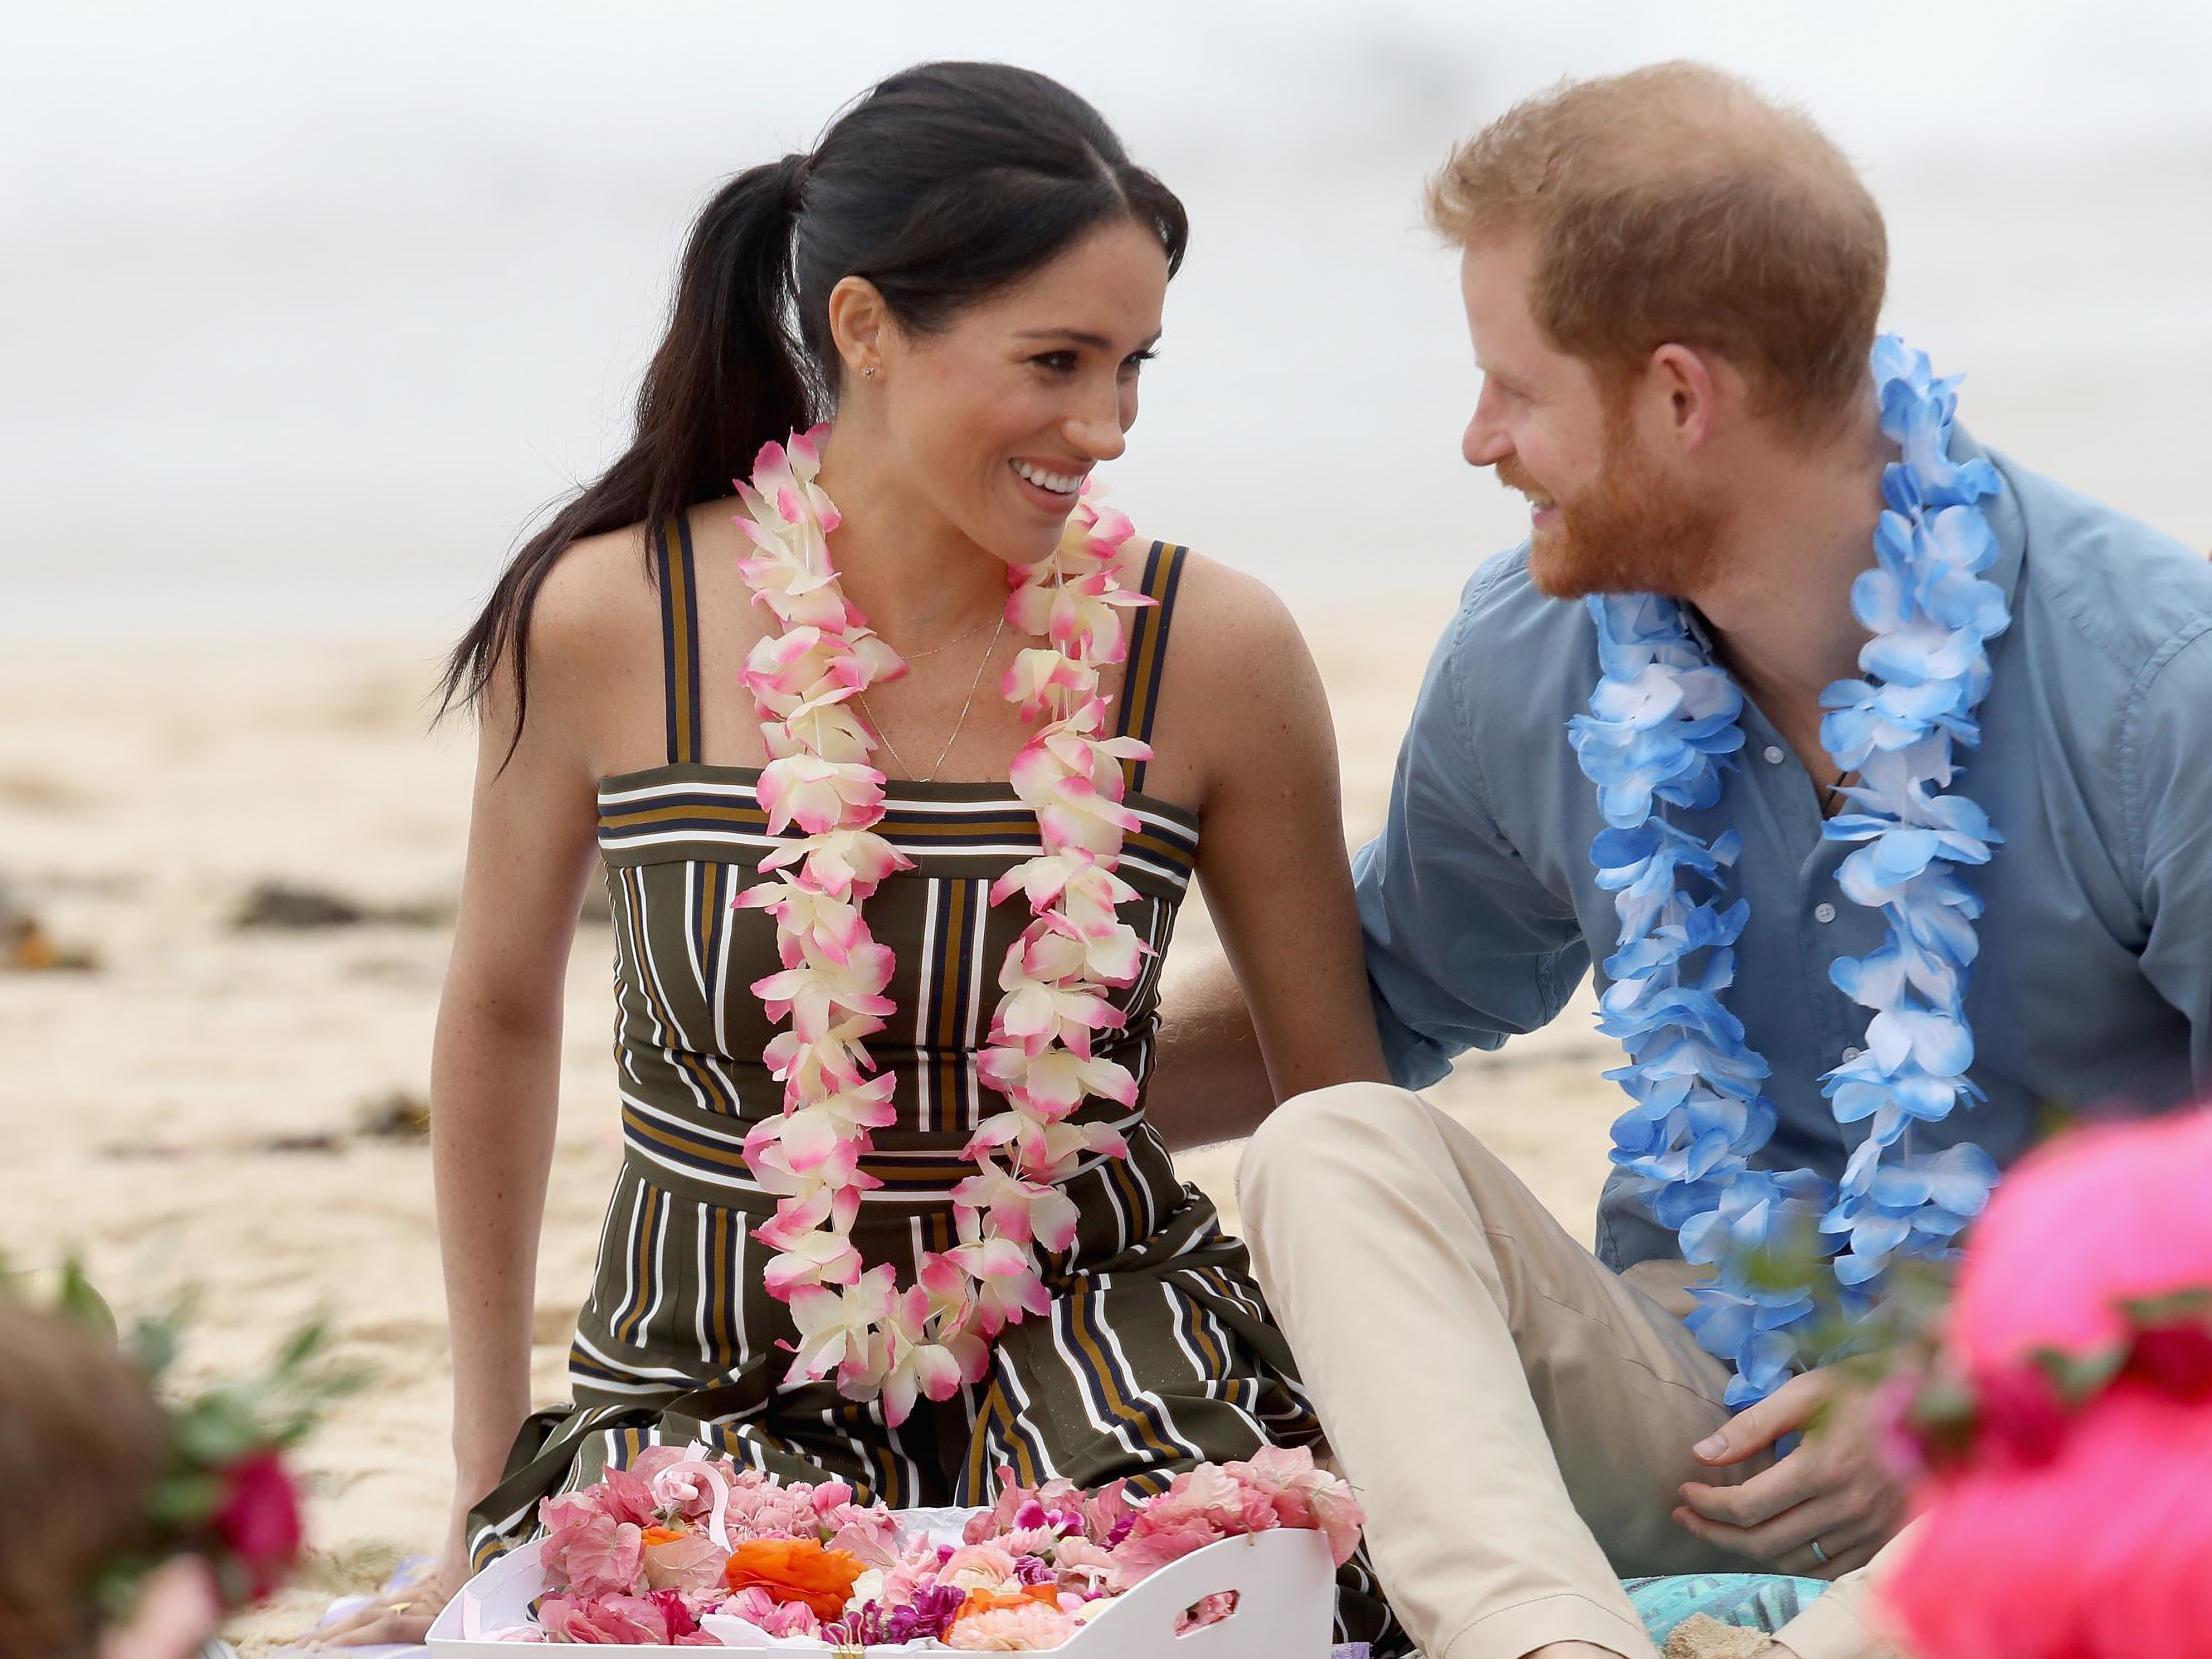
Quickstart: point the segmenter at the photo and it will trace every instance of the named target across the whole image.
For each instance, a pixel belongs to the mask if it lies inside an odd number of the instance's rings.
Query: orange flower
[[[854,1584],[865,1568],[858,1557],[846,1551],[825,1549],[818,1541],[810,1539],[758,1539],[739,1544],[724,1568],[724,1581],[733,1592],[758,1586],[779,1603],[804,1602],[822,1621],[834,1621],[842,1615]]]
[[[642,1546],[649,1547],[679,1541],[689,1535],[686,1531],[656,1525],[645,1527],[641,1534]]]
[[[1057,1586],[1051,1582],[1023,1586],[1017,1593],[1006,1593],[977,1590],[970,1591],[955,1619],[965,1618],[978,1613],[1022,1606],[1033,1601],[1057,1610],[1059,1605]]]

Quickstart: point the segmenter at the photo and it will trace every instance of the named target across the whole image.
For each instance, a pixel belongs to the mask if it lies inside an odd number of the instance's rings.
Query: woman
[[[669,330],[644,379],[634,445],[520,552],[452,661],[448,686],[477,702],[482,745],[458,937],[436,1036],[433,1145],[456,1369],[456,1508],[443,1560],[413,1607],[381,1608],[347,1634],[411,1637],[469,1570],[533,1529],[538,1501],[657,1440],[700,1440],[786,1478],[838,1478],[893,1506],[989,1502],[997,1467],[1155,1489],[1177,1468],[1318,1432],[1246,1265],[1141,1115],[1161,951],[1194,870],[1245,983],[1280,1092],[1382,1073],[1366,1007],[1324,694],[1294,625],[1260,585],[1099,516],[1079,499],[1093,467],[1121,456],[1186,230],[1184,210],[1083,101],[1045,77],[1000,65],[932,64],[891,77],[842,115],[814,152],[741,173],[710,202],[689,239]],[[570,1358],[575,1407],[526,1419],[533,1269],[553,1127],[563,973],[583,883],[603,860],[617,939],[618,1078],[627,1152]],[[1354,1636],[1380,1636],[1388,1619],[1355,1564],[1344,1603]]]

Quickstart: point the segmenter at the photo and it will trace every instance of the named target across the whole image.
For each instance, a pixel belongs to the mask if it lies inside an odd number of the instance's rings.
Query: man
[[[1619,1575],[1756,1568],[1843,1580],[1781,1633],[1778,1651],[1818,1659],[1886,1652],[1862,1570],[1897,1531],[1903,1500],[1846,1396],[1824,1431],[1777,1460],[1832,1394],[1830,1373],[1788,1375],[1764,1340],[1702,1314],[1710,1350],[1683,1323],[1713,1263],[1728,1261],[1710,1223],[1758,1237],[1756,1173],[1800,1167],[1831,1185],[1873,1127],[1910,1179],[1951,1193],[1892,1214],[1862,1196],[1850,1220],[1859,1261],[1954,1229],[1979,1203],[1974,1152],[1930,1157],[1969,1139],[2007,1163],[2031,1140],[2043,1101],[2121,1102],[2162,1109],[2212,1073],[2212,566],[2146,529],[1948,433],[1919,560],[1861,590],[1860,611],[1879,612],[1886,592],[1973,614],[1989,638],[1928,670],[1930,742],[1899,753],[1823,737],[1823,689],[1861,675],[1854,584],[1874,563],[1886,468],[1901,461],[1867,372],[1887,268],[1879,211],[1840,153],[1807,121],[1713,70],[1674,64],[1566,87],[1523,105],[1463,146],[1431,187],[1431,221],[1463,250],[1461,285],[1483,384],[1463,453],[1531,499],[1526,545],[1484,564],[1436,651],[1399,759],[1386,827],[1355,862],[1373,1000],[1394,1085],[1349,1083],[1281,1106],[1257,1133],[1240,1173],[1247,1234],[1333,1445],[1370,1514],[1376,1564],[1397,1611],[1431,1659],[1649,1655]],[[1681,1177],[1638,1181],[1617,1169],[1601,1206],[1594,1258],[1470,1134],[1407,1091],[1555,1016],[1593,961],[1617,1026],[1646,1044],[1620,1160]],[[1650,1048],[1649,992],[1622,946],[1622,824],[1645,814],[1720,846],[1691,970],[1733,943],[1733,981],[1704,986],[1725,1013],[1668,1029],[1667,1055]],[[1945,816],[1957,835],[1885,842],[1920,847],[1929,902],[1885,907],[1822,830],[1839,810],[1880,833],[1883,801]],[[1670,696],[1742,694],[1735,718],[1679,726],[1715,746],[1704,797],[1683,777],[1608,789],[1603,811],[1591,768],[1635,771],[1644,723]],[[1193,1102],[1235,1042],[1227,995],[1216,985],[1171,1011],[1168,1088]],[[1673,645],[1602,663],[1589,595],[1656,594]],[[1661,1146],[1684,1087],[1727,1122],[1711,1140]],[[1935,418],[1942,389],[1904,387],[1896,419]],[[1233,1089],[1183,1134],[1236,1132]],[[1947,576],[1930,563],[1958,535],[1988,551]],[[1689,1210],[1704,1267],[1688,1267],[1673,1231]],[[1886,656],[1931,637],[1884,617]],[[1645,917],[1625,935],[1641,952],[1667,945]],[[1957,776],[1941,776],[1940,748],[1955,737]]]

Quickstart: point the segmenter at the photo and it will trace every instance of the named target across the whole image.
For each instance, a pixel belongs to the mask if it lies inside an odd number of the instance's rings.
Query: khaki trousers
[[[1655,1654],[1617,1579],[1644,1574],[1760,1570],[1689,1535],[1671,1519],[1678,1482],[1744,1480],[1765,1461],[1716,1472],[1696,1463],[1688,1450],[1727,1418],[1724,1369],[1682,1326],[1691,1271],[1678,1262],[1643,1264],[1618,1277],[1581,1246],[1471,1133],[1412,1093],[1379,1084],[1348,1084],[1300,1096],[1277,1110],[1250,1144],[1238,1174],[1245,1235],[1271,1306],[1291,1344],[1336,1456],[1367,1510],[1369,1547],[1390,1603],[1429,1659],[1517,1659],[1549,1642],[1582,1640],[1632,1659]],[[1841,1580],[1777,1637],[1803,1659],[1892,1659],[1899,1654],[1864,1621],[1872,1565]]]

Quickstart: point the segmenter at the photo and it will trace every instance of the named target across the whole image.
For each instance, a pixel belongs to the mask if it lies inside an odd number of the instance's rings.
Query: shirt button
[[[1779,746],[1770,744],[1763,749],[1763,757],[1768,763],[1778,765],[1782,763],[1785,757],[1785,751]]]
[[[1822,902],[1816,906],[1813,913],[1817,922],[1824,924],[1832,923],[1837,914],[1836,908],[1830,903]]]
[[[1842,1059],[1847,1062],[1855,1060],[1865,1052],[1862,1048],[1855,1046],[1848,1046],[1842,1050]]]

